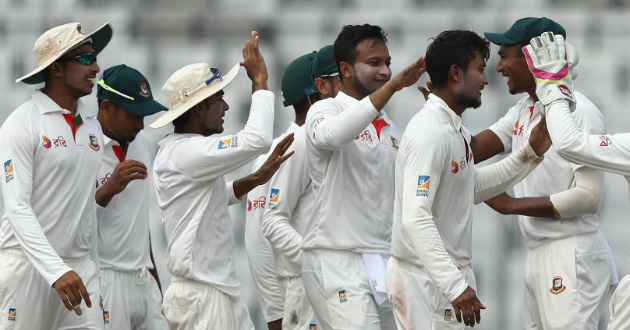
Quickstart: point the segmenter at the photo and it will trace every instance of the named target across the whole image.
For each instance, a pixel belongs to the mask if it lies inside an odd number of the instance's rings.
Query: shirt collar
[[[59,106],[56,102],[47,95],[38,89],[38,90],[33,91],[31,95],[36,104],[37,104],[41,114],[52,112],[56,112],[60,111],[64,113],[70,113],[69,109],[64,109]],[[89,108],[86,103],[79,99],[77,101],[77,113],[81,115],[84,118],[88,116],[89,112]]]
[[[460,131],[462,125],[462,121],[461,117],[456,114],[441,98],[431,93],[427,102],[430,107],[434,108],[439,112],[445,117],[446,117],[455,130]]]

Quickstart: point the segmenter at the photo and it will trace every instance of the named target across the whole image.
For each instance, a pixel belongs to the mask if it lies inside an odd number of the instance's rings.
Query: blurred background
[[[32,52],[33,43],[44,31],[61,24],[74,21],[82,23],[84,32],[90,33],[106,22],[112,22],[114,37],[97,59],[102,70],[116,64],[124,63],[141,71],[150,81],[156,100],[167,104],[160,87],[174,71],[187,64],[202,62],[227,70],[242,59],[241,50],[253,29],[260,33],[260,48],[269,69],[269,86],[276,94],[275,136],[284,132],[293,118],[293,108],[283,108],[279,83],[284,69],[294,58],[332,43],[343,25],[368,23],[383,26],[389,33],[389,47],[394,75],[423,54],[432,36],[449,29],[467,29],[479,32],[504,32],[517,19],[528,16],[544,16],[554,19],[565,27],[568,39],[580,52],[579,77],[575,83],[577,89],[599,106],[605,117],[608,131],[612,133],[630,131],[630,56],[630,0],[439,0],[194,0],[110,0],[0,0],[0,123],[38,87],[13,82],[36,67],[36,60]],[[521,283],[526,248],[514,216],[502,216],[483,204],[475,207],[473,261],[480,299],[487,306],[479,329],[521,329]],[[614,253],[620,277],[629,273],[630,230],[627,182],[621,176],[606,174],[604,202],[600,212],[601,228]],[[522,95],[510,96],[501,76],[495,72],[498,47],[493,45],[487,71],[490,83],[483,92],[483,106],[464,113],[464,123],[473,134],[485,129],[503,115]],[[231,206],[236,245],[235,258],[242,293],[257,329],[266,329],[253,289],[243,242],[245,205]],[[230,110],[226,116],[226,133],[235,133],[242,128],[248,115],[251,84],[243,69],[225,91]],[[423,97],[413,86],[396,94],[385,108],[402,132],[409,119],[424,105]],[[170,276],[165,268],[166,250],[159,209],[152,195],[151,226],[154,252],[164,291],[170,283]],[[171,125],[159,130],[145,129],[154,144],[173,129]],[[229,178],[234,179],[250,173],[249,164],[232,172]],[[97,110],[95,94],[82,98]],[[155,120],[156,116],[145,119],[145,126]],[[0,211],[4,210],[0,199]]]

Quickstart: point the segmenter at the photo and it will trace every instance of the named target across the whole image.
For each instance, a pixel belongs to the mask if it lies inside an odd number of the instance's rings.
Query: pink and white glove
[[[547,107],[555,101],[564,100],[568,101],[571,109],[575,109],[575,98],[573,92],[573,84],[569,65],[566,52],[564,39],[562,35],[554,35],[550,32],[545,32],[541,36],[532,38],[529,45],[523,47],[522,50],[526,57],[527,63],[530,70],[533,74],[536,82],[536,94],[543,107]]]

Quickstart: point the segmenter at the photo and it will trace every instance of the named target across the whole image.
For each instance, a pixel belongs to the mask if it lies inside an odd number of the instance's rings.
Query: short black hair
[[[185,126],[188,122],[191,116],[191,110],[195,108],[193,107],[185,112],[181,115],[173,120],[173,125],[177,132],[177,128]]]
[[[375,43],[387,44],[387,32],[379,26],[367,24],[361,25],[345,25],[337,37],[333,46],[335,60],[338,68],[342,61],[354,64],[357,55],[356,46],[363,41],[369,39],[375,39]]]
[[[434,87],[441,87],[445,86],[448,78],[448,74],[452,65],[456,65],[466,72],[470,63],[475,57],[477,52],[487,61],[490,55],[490,42],[473,31],[461,30],[449,30],[441,33],[436,37],[432,41],[427,48],[426,55],[426,68]]]

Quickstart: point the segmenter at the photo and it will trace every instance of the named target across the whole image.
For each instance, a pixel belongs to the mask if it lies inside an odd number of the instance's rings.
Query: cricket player
[[[168,109],[154,100],[151,88],[146,78],[135,69],[122,64],[106,69],[97,82],[97,97],[99,104],[98,119],[104,133],[103,159],[98,177],[96,195],[98,222],[100,281],[103,300],[105,328],[118,330],[147,329],[169,329],[161,309],[162,296],[156,269],[152,256],[149,225],[149,198],[153,190],[147,178],[153,159],[152,147],[142,131],[144,127],[144,117]]]
[[[286,330],[312,329],[318,326],[310,303],[306,295],[302,279],[302,263],[303,257],[302,246],[303,236],[313,211],[314,197],[306,153],[304,123],[309,109],[319,98],[318,92],[311,77],[312,66],[318,53],[312,52],[301,56],[291,62],[285,70],[281,83],[284,106],[292,106],[295,112],[295,119],[283,135],[294,134],[294,142],[288,150],[294,152],[292,158],[287,161],[270,180],[267,196],[267,205],[262,218],[262,231],[273,247],[278,280],[285,297],[284,313],[282,328]]]
[[[302,277],[305,289],[319,323],[323,329],[395,329],[395,323],[385,292],[384,274],[390,247],[393,194],[393,165],[398,145],[398,130],[382,109],[394,93],[415,83],[424,71],[423,57],[392,78],[390,66],[391,59],[386,43],[386,32],[377,25],[346,25],[339,34],[334,44],[335,59],[339,69],[342,88],[336,97],[318,101],[309,110],[305,123],[307,155],[315,198],[314,212],[303,236],[303,260]]]
[[[542,156],[551,143],[540,125],[527,143],[501,162],[479,169],[474,166],[474,156],[470,147],[470,136],[462,122],[461,115],[468,108],[480,107],[482,90],[489,83],[485,70],[490,48],[489,43],[472,31],[452,30],[439,34],[429,46],[426,53],[426,63],[433,87],[425,105],[411,120],[403,135],[396,161],[394,215],[391,256],[387,268],[387,289],[399,329],[461,329],[473,327],[481,321],[481,309],[486,309],[476,294],[476,281],[470,262],[472,255],[472,205],[499,193],[523,178],[542,161]]]
[[[0,129],[0,159],[4,165],[4,177],[0,182],[5,207],[0,226],[0,329],[103,329],[103,315],[99,303],[99,295],[96,207],[94,201],[95,183],[103,155],[103,134],[96,118],[88,116],[91,108],[79,99],[91,93],[100,69],[97,63],[97,56],[112,38],[112,28],[108,22],[90,34],[83,33],[80,23],[69,23],[49,29],[36,40],[33,50],[38,62],[37,69],[16,80],[29,84],[44,83],[43,87],[32,92],[30,99],[10,114]]]
[[[246,306],[240,297],[239,283],[236,276],[233,255],[234,246],[232,225],[227,208],[228,203],[233,204],[257,185],[265,183],[289,155],[282,156],[292,141],[292,136],[279,143],[261,170],[247,177],[226,184],[224,175],[247,163],[268,150],[272,142],[274,94],[267,87],[268,74],[264,60],[258,48],[259,38],[255,30],[243,49],[243,60],[224,75],[219,68],[211,68],[203,63],[187,65],[171,75],[162,89],[169,101],[169,111],[149,126],[156,128],[173,122],[174,131],[159,142],[159,149],[154,165],[154,172],[158,203],[161,209],[168,250],[167,268],[172,276],[171,284],[165,293],[163,305],[165,316],[171,329],[233,329],[242,330],[254,328]],[[236,76],[242,64],[252,82],[252,102],[248,120],[243,130],[233,135],[214,136],[223,132],[223,117],[229,106],[223,98],[224,89]]]
[[[572,76],[566,71],[570,64],[567,63],[564,38],[561,34],[554,35],[552,30],[532,39],[530,44],[522,48],[527,59],[527,63],[534,76],[536,83],[536,93],[546,112],[549,134],[553,142],[554,149],[562,156],[571,161],[601,170],[616,173],[624,176],[630,184],[630,133],[606,134],[590,134],[579,128],[572,111],[580,106],[573,90]],[[620,282],[610,300],[610,318],[608,326],[609,330],[630,329],[630,276],[626,275]],[[588,268],[583,272],[598,272],[598,269]]]
[[[607,306],[609,287],[617,282],[617,276],[607,242],[599,230],[598,212],[603,198],[604,173],[595,169],[569,162],[552,149],[546,153],[544,161],[528,176],[514,187],[514,198],[504,193],[485,202],[501,214],[517,214],[519,227],[528,245],[523,286],[523,325],[527,329],[597,329],[601,314]],[[502,152],[510,152],[526,144],[532,130],[543,118],[540,103],[536,94],[536,84],[521,49],[531,39],[546,31],[566,36],[565,28],[549,18],[526,17],[517,21],[504,33],[485,33],[486,39],[500,46],[496,71],[506,77],[510,94],[527,93],[499,121],[473,138],[473,148],[476,163]],[[590,100],[576,91],[577,104],[573,116],[581,129],[592,134],[604,134],[606,130],[602,113]]]

